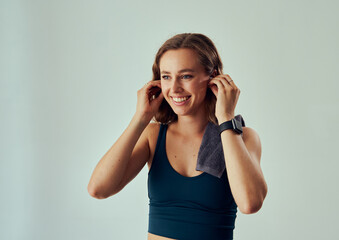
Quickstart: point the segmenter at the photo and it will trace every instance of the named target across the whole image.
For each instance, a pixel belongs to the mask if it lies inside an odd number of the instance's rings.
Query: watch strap
[[[241,115],[239,114],[234,117],[234,118],[219,125],[219,134],[220,134],[224,131],[228,129],[231,129],[238,134],[241,134],[242,136],[242,126],[245,126],[245,123]]]
[[[233,125],[232,120],[228,120],[230,121],[223,122],[223,123],[219,125],[219,134],[220,134],[224,131],[228,129],[233,129]]]

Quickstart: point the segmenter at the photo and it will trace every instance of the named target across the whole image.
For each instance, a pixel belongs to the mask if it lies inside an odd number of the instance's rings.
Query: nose
[[[171,88],[173,93],[177,92],[179,89],[179,91],[182,90],[181,83],[180,84],[180,79],[176,78],[172,81],[172,85]]]

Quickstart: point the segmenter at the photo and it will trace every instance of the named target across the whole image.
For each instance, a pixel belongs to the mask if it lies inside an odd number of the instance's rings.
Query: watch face
[[[235,131],[238,133],[242,133],[242,126],[241,122],[236,120],[237,119],[232,119],[233,121],[232,120],[233,124],[234,130]]]

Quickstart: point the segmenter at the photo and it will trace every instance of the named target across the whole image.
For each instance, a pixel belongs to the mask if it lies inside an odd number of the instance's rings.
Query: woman
[[[221,179],[196,169],[198,153],[207,124],[211,122],[217,126],[233,118],[240,91],[229,75],[222,73],[223,66],[218,53],[212,41],[204,35],[195,33],[186,33],[176,35],[165,42],[158,51],[153,66],[153,80],[144,85],[138,92],[137,109],[128,127],[100,161],[94,171],[88,186],[89,193],[97,199],[106,198],[119,192],[137,175],[147,162],[148,166],[149,223],[148,240],[173,239],[232,239],[237,208],[244,214],[251,214],[260,210],[267,192],[267,186],[260,166],[261,146],[259,137],[255,130],[248,127],[243,127],[243,135],[238,134],[230,129],[220,133],[226,166]]]

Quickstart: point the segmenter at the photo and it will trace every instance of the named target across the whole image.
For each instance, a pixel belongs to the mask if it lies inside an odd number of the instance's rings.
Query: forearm
[[[250,213],[259,209],[262,204],[266,194],[266,184],[260,167],[259,162],[253,160],[250,155],[243,140],[241,135],[231,130],[226,130],[221,133],[221,137],[225,160],[228,178],[232,194],[239,208],[244,212]]]
[[[146,128],[147,124],[140,121],[138,117],[134,115],[128,126],[122,134],[109,150],[105,154],[101,159],[95,168],[91,177],[90,181],[88,185],[88,191],[92,193],[91,195],[97,196],[103,198],[108,196],[113,193],[118,186],[122,178],[133,150],[138,140],[145,128]]]

